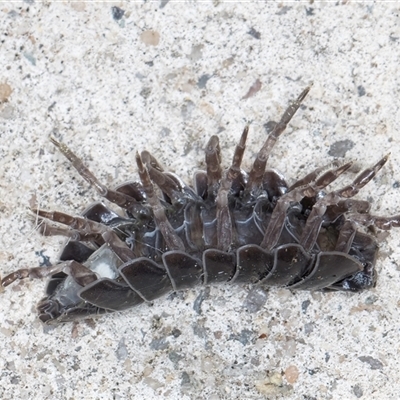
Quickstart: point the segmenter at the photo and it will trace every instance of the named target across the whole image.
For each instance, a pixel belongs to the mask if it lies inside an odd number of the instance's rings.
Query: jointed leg
[[[228,251],[233,241],[233,230],[231,217],[228,204],[228,194],[231,188],[233,181],[239,177],[240,171],[240,166],[245,148],[248,131],[248,127],[246,127],[243,132],[239,143],[236,147],[231,166],[227,170],[222,177],[216,200],[216,205],[217,209],[216,213],[217,227],[217,249],[224,251]]]
[[[137,152],[136,157],[136,163],[137,161],[139,175],[149,204],[153,211],[155,222],[161,233],[169,250],[177,250],[184,251],[185,248],[184,244],[171,225],[166,216],[164,208],[154,191],[154,187],[151,181],[148,170],[144,165],[140,156]]]
[[[332,204],[327,204],[323,203],[324,197],[314,205],[311,212],[308,217],[306,225],[304,228],[300,242],[306,251],[310,251],[314,247],[322,225],[324,223],[332,223],[338,219],[342,215],[348,212],[359,213],[364,213],[369,211],[370,207],[370,203],[362,200],[352,200],[346,199],[337,201]]]
[[[326,171],[334,168],[338,168],[341,164],[337,161],[333,161],[331,164],[320,167],[316,169],[312,172],[307,175],[303,178],[296,181],[294,184],[289,187],[288,191],[291,191],[298,187],[301,187],[309,184],[313,182],[320,176],[323,171]]]
[[[40,279],[51,276],[57,273],[63,272],[72,277],[79,285],[84,286],[98,279],[95,273],[83,265],[75,261],[67,261],[55,265],[43,267],[27,268],[20,269],[8,275],[2,279],[1,284],[4,288],[15,281],[28,278],[35,279]]]
[[[217,193],[219,183],[222,175],[221,162],[221,152],[219,144],[219,140],[218,136],[214,135],[209,139],[205,150],[206,162],[206,171],[208,183],[208,199],[214,199]]]
[[[267,161],[272,150],[280,135],[283,133],[291,119],[299,108],[302,102],[312,87],[309,86],[302,92],[295,102],[286,109],[280,121],[276,124],[262,147],[257,155],[252,168],[249,174],[249,179],[245,189],[245,194],[251,194],[260,187],[266,167]]]
[[[283,195],[278,201],[274,209],[262,242],[260,246],[267,250],[271,250],[276,246],[282,231],[286,217],[286,213],[292,202],[300,202],[305,197],[313,197],[317,195],[320,190],[327,186],[335,180],[351,166],[351,162],[340,167],[326,172],[315,181],[307,185],[308,186],[299,187]]]
[[[48,212],[43,210],[37,209],[30,210],[38,216],[38,217],[45,218],[50,220],[70,227],[80,234],[83,241],[86,236],[100,235],[105,232],[110,228],[100,223],[87,219],[83,217],[75,216],[76,217],[60,212]]]
[[[146,166],[148,172],[151,179],[161,190],[165,194],[172,200],[172,203],[181,203],[185,196],[185,194],[182,189],[183,189],[176,180],[172,179],[168,174],[164,173],[162,169],[156,159],[147,151],[142,151],[141,156],[143,162]]]
[[[73,240],[80,240],[82,239],[80,235],[76,230],[70,229],[66,227],[60,227],[48,224],[48,223],[41,219],[40,221],[39,219],[39,224],[37,225],[37,229],[41,235],[46,236],[62,236],[67,237]]]
[[[93,174],[73,152],[63,143],[58,142],[54,137],[50,137],[51,142],[55,145],[70,162],[80,175],[91,185],[92,185],[101,196],[123,208],[131,212],[134,217],[142,217],[148,215],[148,209],[139,202],[143,200],[140,195],[139,198],[134,198],[122,192],[116,191],[109,189],[98,180]]]
[[[307,251],[311,250],[317,239],[321,226],[323,222],[332,222],[341,215],[347,212],[360,213],[365,213],[369,211],[369,202],[350,200],[342,200],[351,198],[358,193],[360,189],[370,182],[387,161],[388,157],[387,155],[371,168],[366,169],[360,174],[356,178],[352,183],[339,190],[331,192],[317,202],[314,206],[307,220],[307,223],[304,229],[300,243]],[[325,214],[329,206],[334,206],[330,215]]]
[[[368,214],[354,214],[347,217],[352,221],[359,224],[367,226],[373,226],[378,228],[382,230],[391,230],[389,229],[400,227],[400,215],[398,215],[387,217],[376,216]]]

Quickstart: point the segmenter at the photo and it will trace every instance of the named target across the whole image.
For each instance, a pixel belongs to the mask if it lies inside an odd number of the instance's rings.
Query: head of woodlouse
[[[6,286],[18,279],[50,277],[45,298],[38,304],[39,318],[47,324],[71,321],[112,311],[121,311],[158,298],[168,293],[197,286],[222,283],[257,284],[264,288],[282,286],[292,290],[323,290],[355,292],[373,287],[376,281],[375,264],[378,246],[374,237],[358,230],[359,225],[387,229],[400,226],[400,216],[380,217],[369,214],[370,202],[352,199],[378,172],[387,161],[388,155],[362,172],[347,186],[331,191],[324,189],[348,170],[352,163],[342,164],[337,161],[316,169],[290,186],[279,172],[266,168],[268,158],[277,139],[283,132],[308,92],[308,87],[287,109],[278,123],[270,123],[271,131],[257,155],[252,168],[248,173],[240,168],[249,127],[245,128],[235,150],[232,164],[223,171],[218,136],[212,136],[206,147],[206,170],[195,173],[193,186],[187,185],[172,173],[166,172],[148,151],[136,156],[140,182],[126,183],[112,190],[101,183],[66,145],[53,138],[51,140],[101,196],[120,207],[124,211],[116,213],[102,203],[91,204],[80,216],[75,217],[59,212],[48,212],[38,209],[33,210],[38,218],[42,220],[41,229],[44,235],[63,235],[70,238],[61,253],[59,263],[46,267],[17,270],[4,278],[1,283]]]

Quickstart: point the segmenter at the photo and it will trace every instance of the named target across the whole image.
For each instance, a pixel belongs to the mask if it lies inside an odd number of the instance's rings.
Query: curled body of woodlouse
[[[61,253],[59,262],[51,266],[20,269],[3,278],[2,287],[20,279],[50,277],[45,296],[38,304],[39,319],[45,323],[58,323],[129,308],[158,298],[167,293],[196,286],[223,283],[252,283],[263,287],[282,286],[295,290],[338,290],[355,292],[373,287],[376,281],[375,264],[378,246],[373,237],[356,229],[358,225],[375,227],[386,230],[400,226],[400,216],[378,217],[369,213],[370,202],[352,199],[377,173],[387,161],[387,156],[359,174],[352,183],[340,189],[328,192],[323,190],[348,169],[352,163],[341,164],[337,162],[318,168],[290,186],[281,174],[266,167],[268,158],[277,139],[283,132],[309,91],[308,86],[286,110],[278,123],[273,123],[271,131],[257,155],[249,174],[240,168],[249,128],[245,128],[235,151],[231,165],[223,171],[218,136],[211,136],[205,150],[206,170],[195,173],[193,188],[171,173],[165,172],[153,156],[147,151],[135,155],[140,181],[127,183],[112,190],[102,184],[67,146],[51,137],[55,146],[65,155],[81,176],[93,186],[101,196],[120,207],[125,212],[118,214],[100,202],[91,205],[79,216],[74,217],[60,212],[49,212],[39,209],[32,210],[41,221],[41,232],[45,235],[62,235],[69,238]],[[161,195],[157,195],[155,186],[159,188]]]

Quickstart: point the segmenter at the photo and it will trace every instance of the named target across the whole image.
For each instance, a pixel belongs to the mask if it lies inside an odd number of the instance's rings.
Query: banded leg
[[[85,286],[97,280],[97,277],[95,273],[83,265],[73,260],[50,266],[27,268],[20,269],[8,275],[1,280],[1,284],[4,288],[17,280],[20,280],[28,278],[35,279],[41,279],[62,272],[70,276],[81,286]]]
[[[336,203],[324,205],[319,201],[314,205],[312,210],[307,219],[307,222],[300,239],[300,243],[306,251],[311,251],[317,240],[322,224],[334,223],[341,215],[349,212],[358,213],[364,213],[368,212],[370,208],[370,204],[368,201],[358,200],[353,200],[345,199],[334,202]]]
[[[286,216],[286,212],[290,206],[291,202],[300,202],[303,198],[317,196],[318,192],[331,183],[347,170],[353,163],[348,163],[333,170],[327,171],[314,182],[306,186],[297,188],[292,191],[285,194],[279,199],[274,209],[262,242],[260,246],[270,252],[276,245],[283,229]]]
[[[68,226],[80,235],[81,240],[87,240],[90,238],[97,237],[101,235],[109,229],[108,227],[100,223],[87,219],[83,217],[75,216],[76,217],[60,212],[48,212],[43,210],[37,209],[32,209],[30,210],[38,216],[38,217],[43,218]],[[58,229],[53,232],[57,232],[62,233],[67,231],[58,228]]]
[[[185,245],[176,233],[167,218],[165,212],[165,210],[155,193],[154,188],[147,169],[144,165],[140,156],[137,152],[136,159],[140,179],[143,185],[143,188],[146,194],[147,200],[153,212],[155,222],[162,235],[169,250],[176,250],[185,251]]]
[[[60,227],[51,225],[42,219],[39,219],[37,226],[37,229],[39,233],[43,236],[63,236],[71,239],[77,241],[82,239],[80,234],[76,231],[72,229],[70,229],[66,227]]]
[[[310,85],[302,92],[295,102],[288,107],[281,118],[281,120],[276,124],[262,147],[258,153],[249,174],[249,178],[245,190],[245,195],[252,195],[260,186],[266,167],[267,161],[275,144],[280,136],[284,131],[292,118],[299,108],[302,102],[312,87]]]
[[[66,226],[59,226],[51,225],[39,216],[39,214],[36,214],[35,222],[40,233],[44,236],[62,236],[67,237],[75,241],[90,241],[94,240],[99,244],[103,244],[99,232],[93,232],[92,234],[86,233],[82,234],[78,230],[69,228]],[[122,219],[120,216],[109,209],[103,203],[95,203],[91,205],[82,213],[82,217],[86,220],[90,220],[101,225],[110,226],[116,221],[120,222]],[[60,221],[58,221],[52,220],[58,223],[64,223]],[[75,218],[73,217],[67,216],[70,218]]]
[[[83,164],[82,160],[75,155],[65,144],[57,141],[54,137],[50,137],[51,141],[71,163],[72,165],[77,171],[89,184],[95,188],[99,195],[127,210],[136,218],[148,218],[150,215],[149,209],[141,203],[144,199],[144,197],[140,195],[140,191],[131,191],[130,196],[122,191],[115,191],[108,188],[99,181],[87,167]]]
[[[303,178],[298,180],[292,185],[288,188],[288,191],[291,191],[298,187],[304,186],[309,184],[316,180],[323,172],[334,168],[338,168],[341,164],[337,161],[333,161],[331,164],[320,167],[316,169],[312,172],[307,175]]]
[[[391,217],[376,216],[368,214],[354,214],[349,216],[349,220],[356,223],[367,226],[373,226],[378,228],[382,230],[391,230],[389,229],[400,227],[400,215],[390,216]]]
[[[148,170],[151,180],[160,188],[162,192],[172,200],[172,203],[184,203],[186,198],[191,198],[197,200],[201,200],[199,196],[196,195],[194,191],[176,176],[172,173],[164,171],[154,156],[153,156],[147,151],[142,151],[141,157]]]
[[[209,139],[205,151],[206,171],[208,187],[208,191],[207,198],[210,202],[214,200],[218,190],[219,183],[221,179],[222,175],[221,160],[221,152],[219,144],[219,140],[218,136],[214,135]]]
[[[336,218],[347,212],[360,213],[364,213],[368,212],[370,207],[368,202],[350,200],[346,201],[342,201],[342,199],[349,199],[358,193],[360,189],[373,179],[386,162],[388,158],[388,154],[372,167],[365,170],[360,174],[356,178],[352,183],[339,190],[329,193],[315,204],[309,216],[301,238],[300,243],[307,251],[311,250],[316,241],[323,222],[335,222],[331,215],[326,214],[328,206],[337,206]]]
[[[161,189],[161,191],[171,199],[173,204],[178,202],[182,203],[185,196],[180,185],[167,174],[163,172],[162,168],[154,157],[147,151],[144,151],[140,154],[144,164],[145,164],[151,180]]]
[[[217,230],[217,249],[224,251],[228,251],[233,241],[233,231],[232,220],[229,209],[228,200],[228,195],[234,180],[238,178],[241,172],[240,167],[242,160],[249,128],[247,125],[242,134],[239,142],[236,147],[231,166],[227,170],[221,180],[220,187],[217,194],[216,202],[217,212],[216,210]]]

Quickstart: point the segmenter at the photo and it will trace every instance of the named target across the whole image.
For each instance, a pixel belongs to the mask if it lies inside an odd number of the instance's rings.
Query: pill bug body
[[[371,180],[387,161],[387,156],[357,176],[355,180],[341,189],[325,192],[325,188],[352,165],[334,162],[327,166],[318,168],[289,187],[283,175],[265,166],[275,143],[309,91],[307,87],[285,112],[279,122],[270,124],[271,130],[248,173],[240,168],[248,132],[246,127],[235,150],[233,160],[229,168],[222,170],[218,136],[212,136],[206,147],[206,170],[195,173],[193,188],[171,173],[165,172],[153,156],[146,151],[136,155],[140,181],[127,183],[112,190],[100,183],[75,154],[54,138],[50,138],[77,170],[103,197],[121,207],[121,213],[116,213],[100,202],[90,205],[81,216],[74,217],[60,212],[49,212],[39,209],[32,210],[41,221],[40,228],[43,235],[63,235],[69,238],[61,253],[59,262],[51,266],[16,270],[1,281],[5,287],[18,279],[50,277],[45,296],[38,304],[39,319],[48,324],[65,322],[113,311],[121,311],[158,298],[168,293],[197,286],[223,283],[256,284],[263,287],[280,286],[295,290],[337,290],[355,292],[373,287],[376,281],[375,264],[378,246],[373,237],[356,229],[358,225],[373,226],[383,229],[400,226],[400,216],[382,217],[371,215],[369,202],[352,198]]]

